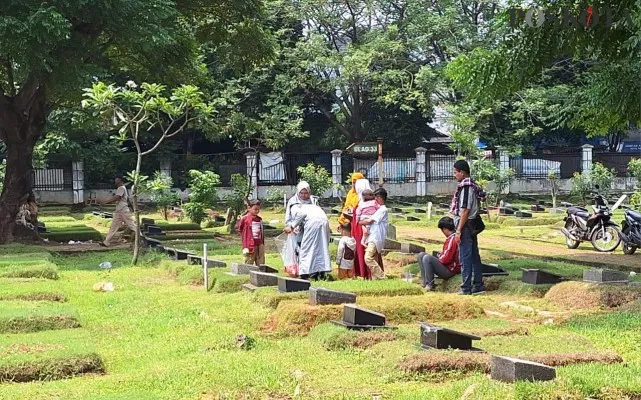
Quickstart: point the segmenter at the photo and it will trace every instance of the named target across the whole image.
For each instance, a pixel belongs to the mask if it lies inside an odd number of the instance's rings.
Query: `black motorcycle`
[[[634,254],[639,247],[641,247],[641,213],[627,209],[625,212],[625,218],[622,222],[622,230],[620,233],[620,237],[623,243],[623,253],[630,255]]]
[[[569,249],[577,249],[582,241],[590,241],[596,250],[602,252],[610,252],[615,250],[619,245],[621,241],[620,232],[616,223],[610,220],[612,211],[608,206],[607,202],[602,195],[595,193],[594,196],[595,204],[593,207],[595,213],[591,216],[586,208],[578,207],[570,207],[567,211],[567,215],[564,219],[565,225],[562,231],[566,238],[566,243]]]

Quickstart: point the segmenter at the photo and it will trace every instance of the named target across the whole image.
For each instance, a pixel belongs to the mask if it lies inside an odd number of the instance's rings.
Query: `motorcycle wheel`
[[[621,239],[617,228],[613,226],[608,226],[604,228],[605,234],[605,238],[601,229],[597,229],[592,235],[591,242],[593,246],[597,251],[602,252],[612,252],[620,245]]]
[[[627,242],[623,242],[622,249],[625,255],[632,255],[636,252],[637,248],[638,247],[634,246]],[[629,226],[623,230],[624,235],[629,235],[630,230]]]
[[[566,244],[569,249],[575,249],[579,247],[581,241],[577,241],[570,238],[566,236]],[[568,220],[565,226],[565,227],[569,232],[570,230],[574,224],[572,221]]]

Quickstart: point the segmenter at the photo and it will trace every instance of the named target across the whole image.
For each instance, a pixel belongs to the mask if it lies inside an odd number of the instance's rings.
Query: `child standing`
[[[359,221],[359,225],[370,227],[365,256],[365,263],[370,270],[372,278],[376,280],[385,278],[384,272],[382,267],[381,256],[387,234],[388,216],[388,212],[385,204],[387,196],[387,191],[383,188],[379,188],[374,193],[375,199],[379,207],[377,211],[370,218]]]
[[[260,200],[250,200],[247,214],[239,220],[237,227],[242,239],[243,253],[245,260],[245,264],[260,266],[265,263],[264,239],[262,218],[259,216],[261,205]]]
[[[359,222],[369,218],[374,215],[380,206],[378,204],[375,199],[373,191],[369,189],[365,189],[361,194],[363,201],[358,207],[357,212],[357,222]],[[369,232],[369,227],[364,225],[363,228],[363,235],[361,243],[362,246],[367,247]]]
[[[355,255],[356,241],[351,234],[351,224],[349,223],[340,226],[341,236],[338,247],[337,260],[339,280],[345,280],[343,279],[353,278],[354,274],[353,268]]]

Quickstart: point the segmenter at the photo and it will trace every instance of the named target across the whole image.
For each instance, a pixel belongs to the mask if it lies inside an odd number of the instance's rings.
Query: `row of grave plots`
[[[41,248],[18,245],[0,246],[0,393],[3,385],[13,383],[54,380],[89,374],[102,374],[106,373],[104,360],[91,345],[90,333],[85,329],[82,314],[78,313],[74,302],[70,301],[65,293],[50,290],[54,282],[58,283],[64,278],[53,261],[52,255]]]
[[[172,274],[188,274],[194,279],[182,281],[200,285],[221,295],[236,292],[246,292],[251,299],[272,310],[262,329],[268,339],[272,335],[303,335],[322,342],[324,348],[331,351],[349,348],[365,349],[384,342],[413,343],[417,348],[398,363],[399,370],[412,376],[447,372],[486,373],[493,379],[505,382],[554,380],[563,375],[564,367],[575,364],[596,364],[621,365],[623,358],[613,350],[597,349],[585,338],[575,334],[564,333],[560,328],[577,314],[608,311],[633,304],[641,298],[641,281],[626,272],[582,267],[575,265],[528,260],[513,260],[483,265],[488,293],[481,296],[458,296],[454,294],[460,281],[442,282],[438,293],[425,293],[415,280],[403,279],[403,275],[388,270],[388,279],[380,281],[349,280],[337,281],[332,273],[327,281],[309,281],[292,278],[267,265],[255,266],[234,262],[239,256],[228,255],[205,259],[201,254],[173,249],[165,249],[175,261],[171,263]],[[412,255],[425,249],[412,244],[401,244],[400,248],[390,250]],[[575,342],[550,347],[548,341],[556,339]],[[247,337],[239,338],[239,346],[247,345]],[[207,270],[207,279],[196,279]]]

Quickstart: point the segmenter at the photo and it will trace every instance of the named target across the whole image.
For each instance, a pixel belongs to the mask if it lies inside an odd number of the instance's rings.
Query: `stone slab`
[[[278,291],[282,293],[294,292],[307,291],[309,290],[311,285],[309,281],[300,279],[290,278],[279,276],[278,279]]]
[[[519,218],[532,218],[532,214],[528,212],[520,211],[516,211],[515,214],[516,217]]]
[[[592,269],[583,271],[583,280],[586,282],[602,284],[625,284],[629,283],[628,276],[626,273],[620,271],[601,269]]]
[[[247,283],[242,285],[243,290],[245,290],[250,292],[254,292],[259,288],[254,285],[250,283]]]
[[[260,272],[273,273],[277,273],[278,271],[278,270],[269,266],[265,264],[263,264],[259,266],[259,270]]]
[[[395,207],[392,207],[390,210],[390,212],[394,213],[403,214],[406,212],[403,209]]]
[[[154,219],[146,218],[142,218],[141,220],[141,224],[146,225],[155,225],[155,221]]]
[[[273,274],[264,272],[256,271],[249,271],[250,279],[251,284],[257,287],[261,287],[278,286],[278,275]]]
[[[532,213],[533,212],[544,212],[545,210],[545,208],[540,205],[532,205],[530,209]]]
[[[351,325],[378,326],[385,326],[386,322],[386,318],[383,314],[379,313],[359,307],[354,304],[345,304],[343,308],[343,322]]]
[[[334,304],[343,304],[347,303],[350,304],[356,302],[356,294],[346,292],[331,290],[323,288],[317,287],[310,287],[309,292],[309,304],[313,306],[327,305]]]
[[[423,252],[425,252],[425,247],[413,244],[414,243],[402,243],[401,245],[401,249],[400,249],[402,253],[411,254],[417,254]]]
[[[573,207],[574,205],[572,203],[566,202],[562,202],[559,204],[563,207],[570,208],[568,207]]]
[[[538,269],[522,269],[522,282],[529,284],[535,285],[546,284],[556,284],[561,282],[566,279],[562,276]]]
[[[259,267],[253,265],[249,265],[241,263],[232,263],[231,268],[232,273],[236,274],[237,275],[249,275],[250,271],[259,271]]]
[[[407,216],[406,219],[407,221],[416,222],[420,221],[420,218],[412,216]]]
[[[515,211],[511,209],[507,208],[499,208],[499,215],[514,215]]]
[[[508,357],[496,356],[492,356],[491,365],[491,378],[500,381],[512,383],[518,381],[549,381],[556,379],[556,370],[546,365],[529,361]]]
[[[387,239],[395,240],[397,239],[396,226],[391,224],[388,224],[387,231]]]
[[[384,249],[389,250],[401,250],[401,243],[395,240],[387,239],[386,238],[384,245]]]
[[[500,265],[494,264],[490,264],[482,263],[482,273],[483,277],[498,276],[507,276],[510,274],[498,266]]]
[[[424,348],[443,349],[473,350],[472,341],[481,339],[480,337],[428,324],[420,322],[421,333],[421,344]]]
[[[427,213],[427,209],[420,208],[416,208],[414,209],[415,213],[425,214]]]

